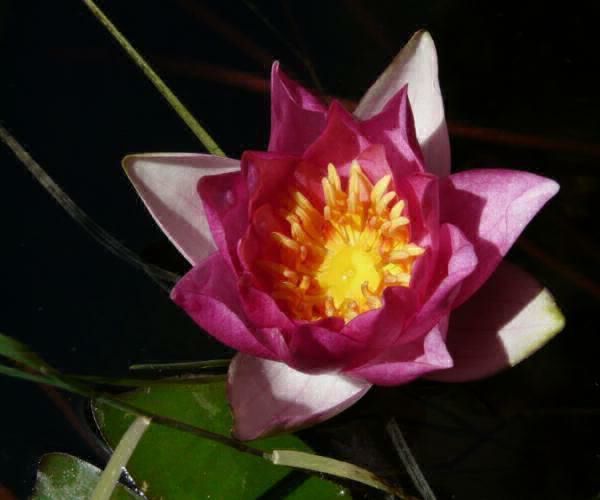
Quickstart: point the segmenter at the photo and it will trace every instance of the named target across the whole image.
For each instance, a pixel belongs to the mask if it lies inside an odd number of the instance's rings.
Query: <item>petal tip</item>
[[[539,294],[536,300],[540,302],[541,315],[545,316],[547,320],[547,327],[546,331],[530,338],[528,343],[520,350],[509,352],[509,362],[510,366],[514,366],[526,359],[540,349],[563,330],[566,325],[566,319],[549,290],[543,289]]]
[[[132,154],[127,154],[129,155],[124,156],[121,161],[121,166],[125,171],[127,174],[129,169],[131,166],[132,161],[133,162],[136,155]]]
[[[453,314],[449,330],[448,342],[449,350],[456,362],[453,368],[432,374],[429,378],[445,382],[465,382],[489,377],[505,369],[516,365],[529,357],[556,336],[565,327],[565,318],[555,301],[551,293],[526,272],[504,261],[484,286],[467,302]],[[489,311],[486,315],[479,314],[483,310]]]
[[[431,34],[428,30],[424,29],[420,29],[415,32],[411,38],[409,42],[410,44],[410,41],[418,42],[423,41],[432,45],[435,46],[435,44],[433,38]]]

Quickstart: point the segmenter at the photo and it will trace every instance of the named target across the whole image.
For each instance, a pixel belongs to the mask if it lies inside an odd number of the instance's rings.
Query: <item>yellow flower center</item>
[[[409,286],[412,267],[416,257],[424,253],[424,249],[410,242],[409,219],[402,215],[405,204],[394,191],[388,191],[391,181],[391,175],[384,176],[373,185],[362,171],[358,162],[354,161],[351,166],[349,178],[345,191],[334,165],[329,164],[327,177],[321,179],[325,203],[321,212],[299,191],[292,192],[282,215],[289,225],[289,234],[274,232],[273,237],[280,248],[278,262],[263,261],[261,266],[269,272],[273,298],[296,319],[316,320],[328,317],[341,317],[347,322],[359,314],[380,307],[383,290],[389,286]]]

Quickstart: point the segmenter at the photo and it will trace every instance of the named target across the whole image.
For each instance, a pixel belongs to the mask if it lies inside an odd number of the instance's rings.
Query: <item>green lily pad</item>
[[[147,496],[152,499],[165,498],[176,500],[204,498],[219,499],[253,499],[268,493],[274,497],[300,500],[305,498],[334,499],[349,497],[348,491],[333,482],[313,476],[307,478],[287,468],[273,465],[259,457],[239,452],[224,445],[177,430],[152,423],[130,459],[127,469]],[[197,384],[160,386],[134,391],[120,396],[124,401],[153,413],[181,421],[223,435],[229,435],[233,423],[227,401],[224,381]],[[135,417],[103,403],[95,402],[93,409],[98,426],[110,446],[114,448]],[[310,448],[294,435],[281,435],[248,443],[252,446],[263,450],[288,449],[311,452]]]
[[[85,500],[89,499],[98,481],[102,471],[93,465],[78,458],[67,454],[59,453],[51,453],[42,457],[38,470],[36,482],[31,500]],[[110,500],[141,500],[141,497],[122,485],[118,484]]]

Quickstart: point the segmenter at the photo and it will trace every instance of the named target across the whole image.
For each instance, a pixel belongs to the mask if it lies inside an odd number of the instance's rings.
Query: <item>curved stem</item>
[[[125,246],[116,238],[109,233],[80,208],[71,197],[64,192],[61,188],[34,159],[6,128],[0,125],[0,139],[14,154],[40,184],[70,216],[74,220],[99,243],[111,252],[128,263],[142,270],[165,291],[169,292],[172,284],[180,278],[177,274],[163,269],[153,264],[147,263],[137,254]]]

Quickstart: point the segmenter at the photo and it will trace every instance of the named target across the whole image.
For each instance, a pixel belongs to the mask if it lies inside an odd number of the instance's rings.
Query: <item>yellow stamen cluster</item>
[[[269,274],[273,298],[296,319],[316,320],[328,317],[340,317],[347,321],[366,311],[380,307],[383,290],[389,286],[409,286],[412,267],[416,257],[424,253],[424,249],[410,242],[409,219],[402,215],[406,204],[392,191],[388,191],[392,176],[385,175],[373,185],[363,172],[358,162],[354,161],[351,166],[346,191],[334,166],[329,164],[327,176],[321,180],[325,203],[321,213],[299,190],[292,192],[282,216],[289,225],[289,234],[271,233],[280,248],[278,262],[262,261],[262,266]]]

